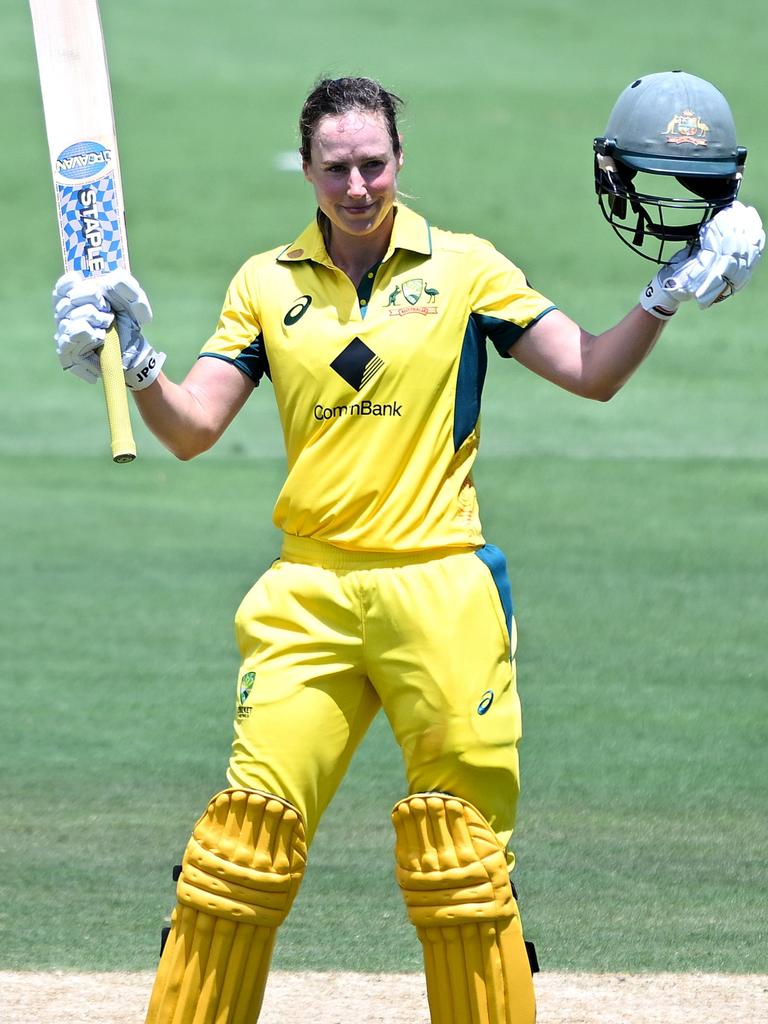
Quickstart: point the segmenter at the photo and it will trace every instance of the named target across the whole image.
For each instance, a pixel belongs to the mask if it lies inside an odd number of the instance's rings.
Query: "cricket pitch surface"
[[[690,1024],[697,1021],[710,1021],[714,1024],[758,1024],[768,1019],[768,975],[658,974],[594,974],[546,972],[536,976],[538,1024]],[[293,973],[274,971],[270,978],[259,1024],[416,1024],[429,1024],[423,979],[417,974],[400,975],[345,973]],[[5,1024],[135,1024],[143,1023],[153,975],[146,973],[0,972],[0,1019]]]

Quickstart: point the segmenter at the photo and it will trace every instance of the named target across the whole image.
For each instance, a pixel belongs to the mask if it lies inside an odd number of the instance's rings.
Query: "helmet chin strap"
[[[633,240],[634,246],[642,246],[645,236],[645,225],[647,222],[651,234],[655,234],[653,222],[640,203],[634,196],[634,189],[630,183],[629,190],[629,200],[631,208],[637,215],[637,220]]]
[[[633,244],[641,247],[647,234],[654,238],[662,240],[686,242],[693,244],[698,232],[701,222],[685,225],[666,225],[663,220],[663,213],[660,207],[661,218],[658,223],[654,222],[640,201],[636,198],[634,186],[629,182],[627,189],[628,197],[631,208],[638,215],[633,237]]]

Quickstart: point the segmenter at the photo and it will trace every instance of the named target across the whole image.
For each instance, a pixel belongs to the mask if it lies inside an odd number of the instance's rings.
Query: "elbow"
[[[199,431],[192,435],[188,434],[177,440],[166,442],[166,446],[176,459],[183,462],[188,462],[210,449],[218,438],[218,434],[213,432]]]
[[[617,394],[620,389],[620,385],[612,387],[599,389],[593,394],[588,397],[592,398],[595,401],[603,403],[607,403]]]
[[[611,400],[620,390],[623,385],[624,381],[620,380],[618,381],[596,381],[589,384],[580,391],[581,396],[597,402],[605,403]]]
[[[177,460],[184,462],[190,461],[198,455],[201,451],[175,446],[169,446],[169,450]]]

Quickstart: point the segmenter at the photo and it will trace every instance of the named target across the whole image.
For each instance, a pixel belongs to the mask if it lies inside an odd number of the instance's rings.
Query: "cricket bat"
[[[128,251],[122,191],[108,68],[97,0],[30,0],[39,74],[65,270],[81,271],[85,276],[96,276],[118,268],[129,269]],[[115,330],[109,331],[100,356],[113,460],[118,463],[132,462],[136,455],[118,339]]]

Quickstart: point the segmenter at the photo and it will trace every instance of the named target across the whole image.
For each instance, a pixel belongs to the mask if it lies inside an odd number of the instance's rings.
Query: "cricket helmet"
[[[602,213],[620,239],[641,256],[659,264],[666,263],[674,251],[696,241],[700,228],[720,209],[735,201],[742,178],[747,149],[737,146],[734,121],[727,100],[712,84],[680,70],[647,75],[632,82],[620,95],[610,115],[604,136],[594,139],[594,165],[595,187]]]

